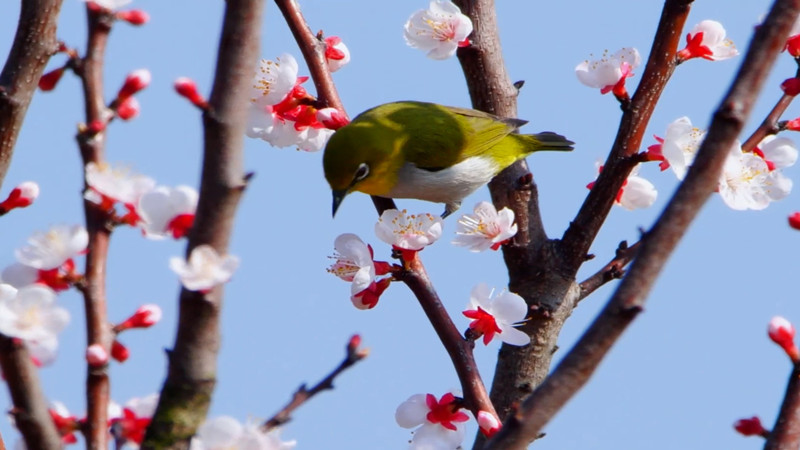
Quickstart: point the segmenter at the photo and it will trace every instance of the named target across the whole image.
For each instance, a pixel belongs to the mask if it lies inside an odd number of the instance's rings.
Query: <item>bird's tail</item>
[[[520,137],[525,139],[533,150],[532,151],[552,150],[553,151],[569,151],[573,150],[574,142],[567,139],[563,136],[556,133],[548,131],[530,135],[519,135]]]

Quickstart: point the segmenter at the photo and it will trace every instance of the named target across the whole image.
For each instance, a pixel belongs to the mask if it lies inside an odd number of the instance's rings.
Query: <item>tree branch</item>
[[[615,257],[597,272],[579,284],[580,288],[580,295],[577,301],[582,300],[606,283],[614,279],[621,279],[624,275],[624,267],[633,260],[639,247],[642,242],[636,242],[633,246],[628,246],[626,241],[622,241],[617,248]]]
[[[363,359],[368,355],[368,351],[358,349],[361,339],[359,335],[354,335],[350,339],[346,347],[346,355],[343,361],[328,375],[322,380],[310,389],[307,389],[305,384],[302,384],[294,394],[291,400],[284,408],[262,424],[261,429],[267,432],[290,421],[292,413],[303,404],[317,394],[325,390],[331,390],[334,388],[333,383],[334,379],[341,373]]]
[[[588,380],[607,352],[642,309],[648,293],[671,253],[702,206],[717,186],[722,167],[733,143],[740,133],[754,103],[800,9],[800,0],[777,0],[764,24],[757,30],[746,56],[730,90],[715,114],[707,135],[686,177],[654,226],[642,239],[642,246],[627,275],[604,309],[577,343],[548,378],[525,401],[486,447],[492,449],[521,449],[526,447],[549,421]]]
[[[790,375],[786,391],[780,411],[772,430],[767,437],[764,449],[769,450],[794,449],[800,448],[800,364],[795,364]]]
[[[48,411],[47,402],[39,382],[36,369],[27,350],[21,340],[0,335],[0,366],[11,395],[13,406],[10,412],[13,417],[17,429],[22,433],[27,448],[34,449],[61,449],[61,438],[54,424]]]
[[[20,16],[14,41],[0,76],[0,187],[4,179],[11,161],[13,150],[27,110],[49,58],[57,51],[58,46],[56,38],[57,22],[63,0],[22,0],[21,5]]]
[[[263,1],[243,0],[227,0],[213,87],[208,106],[203,115],[204,135],[204,157],[197,213],[189,238],[186,255],[199,245],[208,243],[220,254],[226,254],[238,203],[246,185],[242,151],[247,111],[248,94],[259,53],[260,32],[262,21]],[[218,286],[206,294],[182,289],[180,296],[179,324],[174,348],[169,354],[169,368],[158,405],[142,445],[143,449],[186,449],[193,434],[205,418],[216,381],[216,360],[220,343],[219,325],[223,294],[223,286]]]

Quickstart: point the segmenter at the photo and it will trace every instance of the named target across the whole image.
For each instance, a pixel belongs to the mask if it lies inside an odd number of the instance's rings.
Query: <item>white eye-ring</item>
[[[365,163],[361,163],[363,164],[360,164],[355,174],[354,178],[356,181],[360,181],[364,179],[368,176],[369,172],[369,166]]]

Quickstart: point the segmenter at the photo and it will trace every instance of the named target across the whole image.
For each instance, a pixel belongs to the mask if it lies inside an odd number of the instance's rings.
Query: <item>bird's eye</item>
[[[363,164],[360,164],[354,176],[355,181],[360,181],[364,179],[368,176],[369,172],[369,166],[365,163],[361,163]]]

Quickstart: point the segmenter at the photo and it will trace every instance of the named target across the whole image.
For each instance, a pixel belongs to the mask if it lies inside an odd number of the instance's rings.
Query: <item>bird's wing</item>
[[[456,164],[470,157],[483,155],[501,140],[527,122],[517,119],[502,119],[484,112],[462,108],[440,106],[434,109],[425,108],[415,111],[425,119],[412,121],[419,126],[409,130],[408,140],[405,145],[405,156],[418,167],[429,170],[436,170]],[[452,151],[454,146],[458,151]]]

